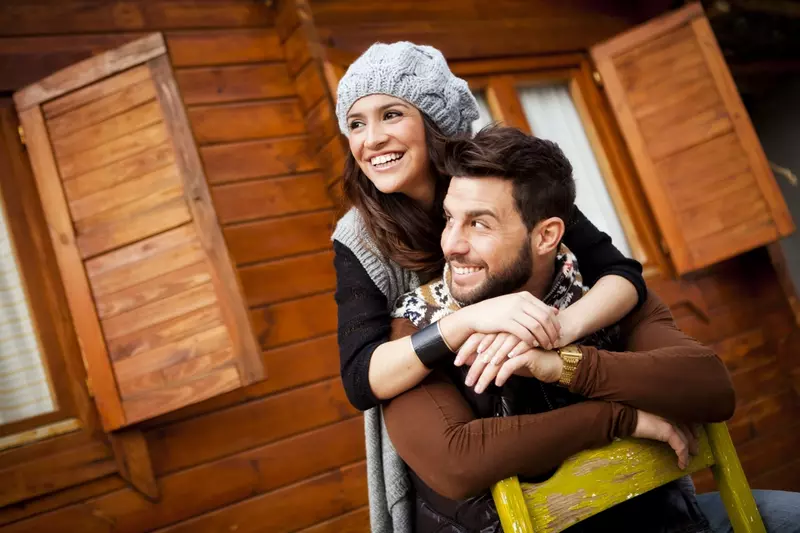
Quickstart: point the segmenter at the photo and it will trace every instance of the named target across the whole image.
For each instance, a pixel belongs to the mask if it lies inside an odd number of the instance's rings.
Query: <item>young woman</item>
[[[469,134],[472,121],[478,117],[477,104],[465,81],[452,75],[442,54],[432,47],[400,42],[374,45],[352,64],[338,86],[337,115],[341,131],[348,137],[350,149],[343,178],[343,192],[353,207],[339,222],[333,236],[337,277],[338,331],[342,378],[349,401],[360,410],[370,409],[418,384],[430,371],[414,351],[409,336],[390,342],[390,311],[398,297],[440,272],[444,262],[439,242],[444,223],[442,204],[450,178],[439,171],[440,154],[447,136]],[[466,345],[498,360],[528,345],[549,348],[564,345],[615,322],[644,300],[646,291],[639,262],[623,257],[608,237],[576,210],[563,239],[578,259],[585,282],[593,287],[584,298],[559,314],[528,294],[524,305],[509,306],[510,297],[495,298],[465,308],[441,321],[441,330],[447,344],[457,351],[472,334],[487,334],[486,338],[473,337]],[[491,272],[477,272],[482,276],[491,276]]]
[[[444,262],[439,240],[445,224],[442,205],[450,179],[440,168],[446,136],[469,135],[472,121],[478,118],[478,106],[465,81],[453,76],[439,50],[429,47],[400,42],[374,45],[350,66],[338,86],[336,113],[341,131],[348,137],[350,149],[343,178],[343,192],[353,207],[338,223],[333,236],[337,277],[338,333],[342,382],[351,404],[365,412],[367,471],[371,532],[409,533],[413,530],[414,502],[407,470],[388,438],[379,405],[419,384],[430,373],[431,360],[422,361],[408,335],[390,341],[392,308],[399,297],[441,272]],[[440,321],[440,337],[452,350],[488,347],[497,359],[537,344],[546,348],[569,343],[616,321],[645,299],[646,289],[638,262],[626,259],[612,245],[609,236],[600,232],[576,209],[563,240],[578,258],[585,282],[594,286],[583,298],[559,314],[529,294],[503,296],[466,307]],[[488,279],[492,273],[480,270],[474,274]],[[523,304],[510,305],[510,299],[524,300]],[[462,353],[459,361],[472,354]]]

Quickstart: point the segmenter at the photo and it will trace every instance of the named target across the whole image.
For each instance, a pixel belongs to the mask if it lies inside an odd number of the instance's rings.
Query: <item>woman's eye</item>
[[[351,121],[349,125],[350,130],[353,130],[359,127],[363,126],[363,122],[358,120],[353,120],[355,121]]]
[[[401,115],[401,113],[397,111],[387,111],[384,116],[384,120],[388,120],[402,116]]]

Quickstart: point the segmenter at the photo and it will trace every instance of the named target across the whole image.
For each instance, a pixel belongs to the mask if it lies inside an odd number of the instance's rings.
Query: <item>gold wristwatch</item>
[[[568,345],[558,349],[557,352],[563,363],[563,367],[560,379],[558,380],[558,384],[568,388],[572,381],[578,364],[582,359],[583,355],[580,349],[577,345]]]

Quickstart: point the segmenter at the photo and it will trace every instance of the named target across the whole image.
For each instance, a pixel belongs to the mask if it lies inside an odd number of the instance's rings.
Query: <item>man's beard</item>
[[[501,272],[495,273],[487,272],[487,277],[481,284],[465,294],[460,294],[450,279],[449,286],[451,296],[463,306],[470,305],[491,298],[508,294],[516,291],[523,287],[531,278],[533,271],[533,263],[529,240],[526,239],[521,246],[516,258],[510,265]]]

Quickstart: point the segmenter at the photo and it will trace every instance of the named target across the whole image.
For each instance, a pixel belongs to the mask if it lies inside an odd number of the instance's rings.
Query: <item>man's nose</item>
[[[444,255],[447,257],[454,255],[466,255],[469,251],[469,244],[464,233],[460,228],[455,227],[453,228],[448,228],[443,232],[441,244]]]
[[[367,125],[365,144],[367,148],[374,150],[379,149],[388,140],[388,136],[385,131],[380,122],[374,122]]]

